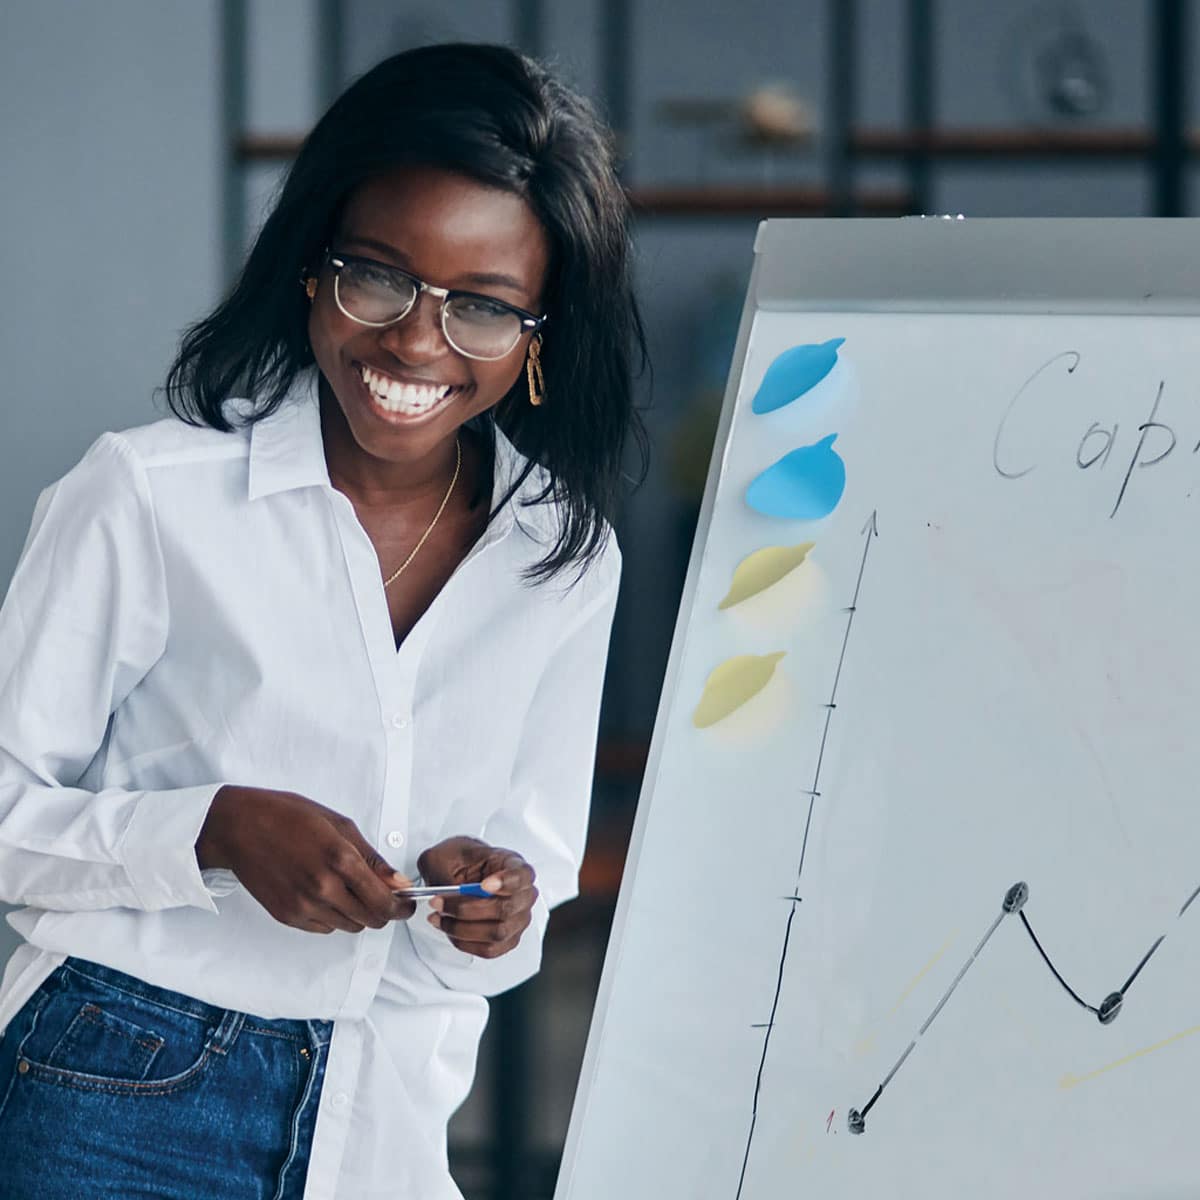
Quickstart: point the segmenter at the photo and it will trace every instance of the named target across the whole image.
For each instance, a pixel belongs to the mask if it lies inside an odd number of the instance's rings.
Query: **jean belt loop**
[[[305,1023],[307,1024],[310,1036],[311,1048],[315,1051],[321,1047],[329,1044],[332,1036],[332,1022],[321,1020],[308,1019]]]
[[[234,1043],[245,1021],[245,1014],[241,1012],[232,1010],[226,1010],[216,1030],[209,1041],[209,1047],[213,1052],[224,1055]]]

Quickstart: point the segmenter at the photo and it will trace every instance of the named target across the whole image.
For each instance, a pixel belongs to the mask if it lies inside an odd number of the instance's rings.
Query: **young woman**
[[[0,900],[24,906],[8,920],[24,937],[0,985],[0,1189],[9,1200],[114,1197],[456,1198],[446,1159],[446,1123],[469,1089],[489,997],[536,972],[549,907],[574,895],[585,833],[601,688],[620,563],[610,524],[629,436],[642,440],[630,400],[630,361],[646,350],[630,282],[626,200],[614,173],[611,140],[587,103],[528,59],[501,47],[443,44],[390,57],[353,84],[310,133],[228,299],[187,333],[166,383],[172,418],[100,437],[72,470],[42,493],[0,617]],[[416,902],[394,894],[418,879],[425,885],[481,884],[483,894]]]

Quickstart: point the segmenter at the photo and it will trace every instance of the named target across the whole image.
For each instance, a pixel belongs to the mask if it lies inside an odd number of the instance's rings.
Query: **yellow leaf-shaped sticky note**
[[[757,694],[771,679],[777,663],[785,656],[785,652],[776,652],[765,655],[742,655],[727,660],[716,667],[708,677],[700,702],[693,715],[693,724],[699,728],[710,726],[731,713]]]
[[[719,605],[719,609],[726,609],[768,588],[804,562],[816,543],[807,542],[792,546],[772,546],[756,551],[743,560],[735,570],[729,591]]]

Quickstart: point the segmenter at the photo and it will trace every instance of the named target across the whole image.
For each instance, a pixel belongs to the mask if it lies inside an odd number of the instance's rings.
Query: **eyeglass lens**
[[[520,316],[501,305],[489,303],[484,297],[456,296],[447,301],[444,317],[444,330],[450,343],[463,354],[483,358],[501,357],[515,346],[521,335],[523,327]],[[417,298],[417,287],[404,276],[385,271],[364,263],[347,262],[338,271],[336,281],[338,301],[350,316],[366,322],[381,324],[397,319],[411,309]]]

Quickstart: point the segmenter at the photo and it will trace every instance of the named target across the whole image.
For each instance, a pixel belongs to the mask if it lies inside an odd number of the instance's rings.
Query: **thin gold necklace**
[[[462,458],[460,437],[456,435],[456,466],[448,489],[432,521],[422,536],[401,566],[384,582],[385,589],[407,568],[432,532],[443,512],[451,496],[459,476]]]

